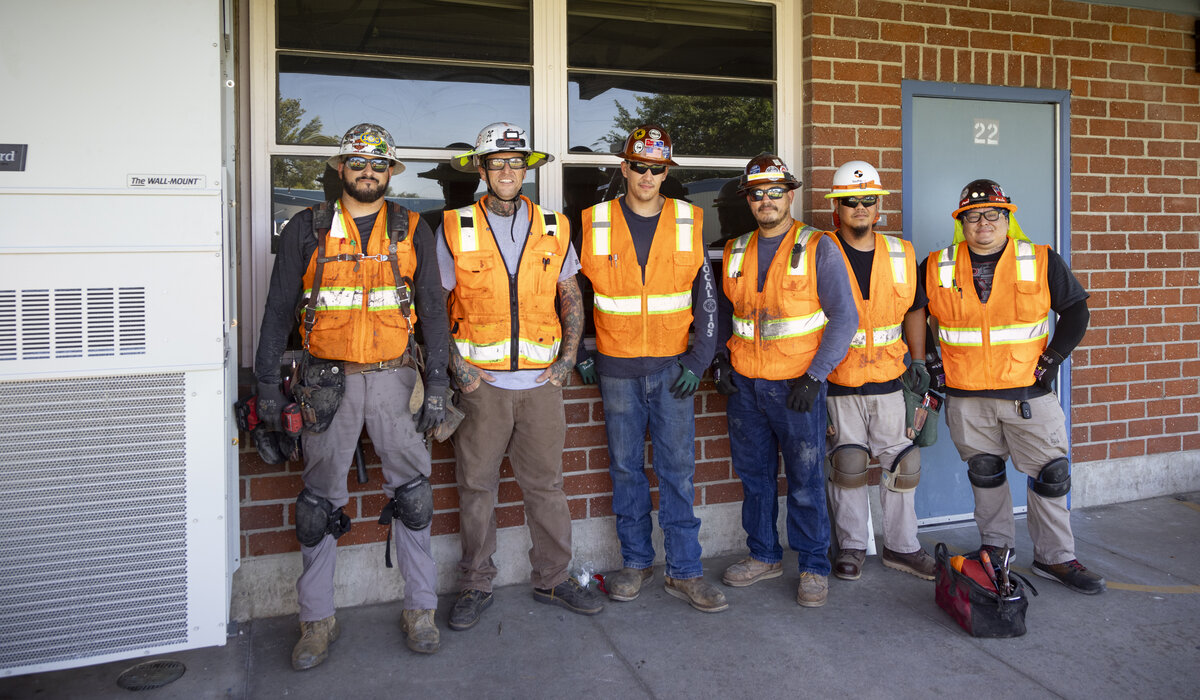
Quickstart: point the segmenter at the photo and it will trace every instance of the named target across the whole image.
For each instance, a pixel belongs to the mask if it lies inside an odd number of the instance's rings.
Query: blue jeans
[[[656,373],[636,378],[599,377],[610,456],[610,471],[613,484],[613,507],[624,566],[639,569],[651,567],[656,559],[651,537],[652,532],[650,484],[645,471],[645,435],[648,427],[653,447],[653,468],[659,483],[659,524],[663,532],[667,576],[680,579],[702,576],[701,549],[698,538],[700,520],[693,514],[695,458],[694,398],[676,399],[669,390],[680,374],[679,366],[673,364]]]
[[[778,459],[781,451],[787,483],[787,534],[790,547],[798,552],[798,571],[829,575],[831,567],[827,552],[830,544],[830,525],[826,503],[823,467],[826,425],[826,386],[824,382],[810,412],[802,413],[788,409],[789,381],[755,379],[733,372],[733,382],[740,391],[728,397],[727,410],[733,467],[743,485],[742,519],[751,556],[768,564],[782,561],[782,550],[775,524],[778,516]]]

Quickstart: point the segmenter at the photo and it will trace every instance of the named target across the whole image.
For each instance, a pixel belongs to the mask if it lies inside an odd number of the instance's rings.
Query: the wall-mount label
[[[128,174],[127,179],[127,186],[131,188],[205,189],[206,185],[206,177],[201,175],[157,174]]]
[[[28,146],[27,144],[0,144],[0,171],[24,171]]]

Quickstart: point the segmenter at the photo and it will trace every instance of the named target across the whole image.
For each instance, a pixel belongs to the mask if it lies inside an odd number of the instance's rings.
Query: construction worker
[[[1106,589],[1105,579],[1081,565],[1076,558],[1066,498],[1070,489],[1069,442],[1063,411],[1051,386],[1063,361],[1084,337],[1089,321],[1087,294],[1061,257],[1045,245],[1031,243],[1015,219],[1016,206],[995,181],[978,178],[965,186],[952,216],[955,220],[954,243],[929,255],[921,271],[942,354],[928,368],[934,389],[945,384],[947,421],[951,437],[967,467],[975,502],[975,519],[981,535],[981,549],[997,560],[997,549],[1014,547],[1015,529],[1010,490],[1006,483],[1006,457],[1027,477],[1028,525],[1034,548],[1032,572],[1085,594],[1100,594]],[[1052,339],[1048,340],[1051,309],[1058,315]]]
[[[793,219],[789,210],[800,183],[779,157],[764,152],[749,161],[742,176],[740,191],[746,196],[759,228],[726,243],[722,279],[728,306],[721,310],[719,336],[730,354],[718,353],[713,375],[719,391],[729,396],[727,410],[733,467],[743,484],[742,518],[750,554],[724,571],[723,581],[729,586],[745,586],[782,575],[782,550],[775,524],[778,511],[777,484],[779,456],[782,452],[787,485],[787,533],[789,546],[798,552],[799,582],[796,599],[800,606],[817,607],[825,604],[828,590],[830,528],[824,488],[823,462],[826,427],[826,377],[844,358],[858,321],[843,259],[830,235]]]
[[[460,507],[461,558],[458,596],[449,618],[450,629],[465,630],[475,625],[492,600],[492,581],[497,571],[492,559],[496,546],[495,508],[501,463],[507,449],[513,471],[523,495],[532,544],[529,552],[534,600],[591,616],[604,610],[600,597],[567,576],[571,555],[571,517],[563,488],[562,459],[566,430],[562,388],[573,368],[583,325],[583,306],[575,276],[579,268],[566,217],[540,208],[520,193],[527,170],[551,161],[551,155],[532,149],[524,129],[505,121],[483,127],[472,150],[451,159],[455,169],[476,171],[485,181],[488,193],[474,205],[447,212],[437,242],[442,284],[449,296],[452,332],[451,371],[462,393],[460,407],[466,416],[454,437]],[[556,297],[562,311],[555,312]]]
[[[872,456],[883,466],[880,487],[884,545],[881,558],[884,565],[932,581],[936,560],[922,549],[918,539],[913,495],[920,476],[920,450],[906,434],[905,405],[901,378],[915,394],[923,395],[929,383],[924,354],[926,319],[924,290],[916,275],[917,260],[911,243],[896,236],[886,236],[874,230],[886,191],[874,166],[858,160],[845,163],[834,173],[832,191],[825,197],[832,200],[835,241],[844,256],[859,322],[846,357],[829,376],[827,403],[830,427],[830,502],[839,549],[833,568],[834,576],[851,581],[860,577],[869,538],[867,468]],[[914,358],[906,372],[904,358],[906,350]]]
[[[390,520],[399,569],[405,581],[401,622],[410,650],[435,653],[441,640],[432,615],[436,606],[436,565],[430,550],[432,493],[428,478],[432,464],[422,434],[443,422],[449,382],[446,369],[448,333],[431,230],[413,212],[383,199],[391,176],[402,171],[390,133],[375,124],[359,124],[345,133],[337,154],[328,160],[343,182],[341,198],[298,213],[284,229],[273,269],[255,363],[260,418],[277,426],[286,403],[280,387],[280,360],[298,307],[302,312],[303,357],[293,387],[304,415],[304,489],[297,499],[295,521],[304,567],[297,584],[301,638],[292,652],[292,666],[299,671],[323,663],[340,630],[334,615],[334,577],[337,539],[351,527],[342,509],[348,501],[347,473],[364,425],[382,464],[387,503],[383,520]],[[422,325],[425,337],[423,400],[415,417],[409,405],[422,382],[412,334],[416,323]]]
[[[666,563],[664,591],[703,612],[718,612],[729,608],[723,592],[703,579],[699,538],[700,519],[694,515],[695,425],[693,394],[712,359],[716,340],[715,286],[702,239],[703,211],[684,201],[659,194],[673,160],[671,136],[659,125],[645,124],[631,131],[619,156],[627,193],[618,199],[603,202],[583,211],[582,269],[593,288],[597,354],[580,362],[580,373],[586,383],[599,382],[604,408],[613,489],[613,506],[623,562],[621,571],[604,578],[608,596],[615,601],[633,601],[653,574],[655,552],[652,541],[651,490],[645,471],[645,435],[649,431],[659,495],[659,525],[663,532]],[[689,350],[689,331],[694,328],[696,341]]]

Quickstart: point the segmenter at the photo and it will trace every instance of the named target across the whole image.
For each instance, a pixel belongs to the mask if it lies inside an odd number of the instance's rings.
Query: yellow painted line
[[[1200,585],[1157,586],[1114,582],[1110,580],[1105,583],[1108,589],[1150,593],[1169,594],[1200,594]],[[1037,585],[1048,584],[1053,584],[1054,582],[1036,575],[1030,570],[1015,566],[1011,568],[1024,575]]]
[[[1200,504],[1187,501],[1176,501],[1182,504],[1195,510],[1200,511]]]

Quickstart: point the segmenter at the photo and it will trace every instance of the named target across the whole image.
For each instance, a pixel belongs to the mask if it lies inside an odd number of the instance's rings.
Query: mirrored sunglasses
[[[499,171],[503,169],[506,163],[512,170],[524,170],[527,166],[527,161],[525,156],[514,156],[506,158],[500,157],[486,159],[487,169],[493,171]]]
[[[870,207],[876,204],[878,200],[878,195],[865,195],[867,196],[855,197],[848,197],[840,198],[841,205],[852,209],[857,208],[861,204],[865,207]]]
[[[755,189],[748,192],[751,201],[758,202],[765,197],[775,200],[782,199],[788,191],[788,188],[782,187],[772,187],[767,189]]]
[[[345,159],[344,163],[346,167],[353,171],[363,171],[369,164],[373,171],[378,173],[382,173],[388,170],[391,166],[391,162],[386,159],[369,159],[359,156],[352,156]]]

